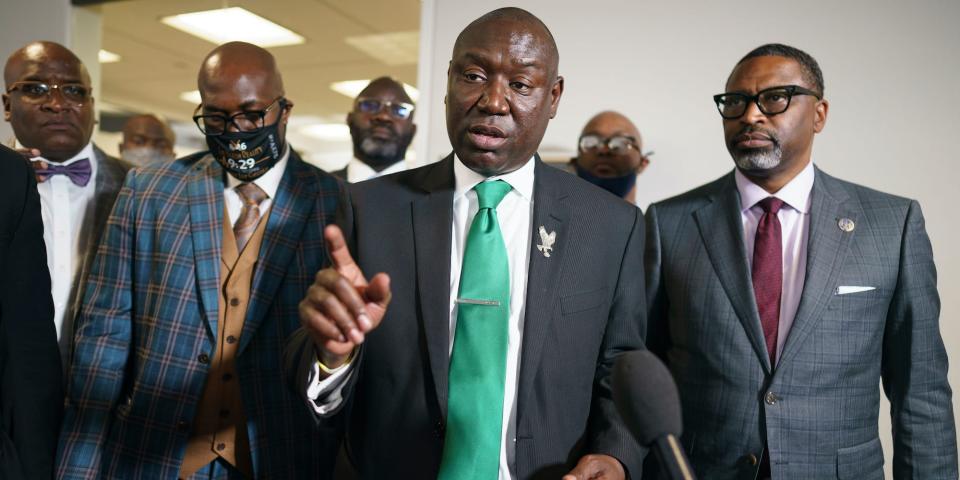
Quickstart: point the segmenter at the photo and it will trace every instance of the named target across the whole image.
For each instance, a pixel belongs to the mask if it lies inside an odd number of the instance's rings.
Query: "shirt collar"
[[[506,174],[486,177],[470,169],[458,158],[454,156],[455,193],[454,200],[463,196],[475,186],[483,181],[494,180],[502,180],[509,184],[518,194],[529,202],[532,202],[533,196],[535,165],[534,156],[529,159],[522,167]]]
[[[85,158],[89,159],[92,165],[96,164],[97,160],[92,141],[89,141],[85,147],[72,157],[60,163],[52,162],[41,156],[31,158],[32,161],[43,161],[64,166],[69,165]],[[18,140],[15,144],[17,148],[24,148],[22,144],[21,145]]]
[[[805,166],[803,170],[792,179],[774,195],[795,210],[803,214],[808,213],[810,205],[810,198],[815,176],[813,162],[811,161]],[[740,194],[741,204],[741,212],[746,211],[771,194],[743,175],[739,169],[735,169],[735,179],[737,188]]]
[[[347,182],[354,183],[395,173],[405,170],[406,166],[404,159],[399,161],[378,172],[362,161],[355,157],[347,164]]]
[[[283,155],[279,161],[262,176],[252,181],[256,185],[265,192],[270,199],[275,198],[282,177],[289,159],[291,147],[287,144]],[[227,176],[227,187],[233,189],[243,183],[248,183],[237,179],[228,173]]]

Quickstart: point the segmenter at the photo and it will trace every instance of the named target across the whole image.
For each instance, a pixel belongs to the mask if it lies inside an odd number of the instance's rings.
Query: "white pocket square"
[[[876,287],[866,286],[838,286],[836,291],[836,295],[841,295],[871,291],[876,289]]]

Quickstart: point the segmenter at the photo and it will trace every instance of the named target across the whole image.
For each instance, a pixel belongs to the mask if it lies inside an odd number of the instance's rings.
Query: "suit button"
[[[748,464],[752,466],[756,466],[759,462],[757,456],[751,453],[743,457],[744,461]]]
[[[209,364],[210,360],[210,359],[209,355],[205,353],[201,353],[198,357],[198,361],[203,364]]]
[[[764,398],[766,404],[771,405],[771,406],[776,404],[779,399],[773,392],[767,392]]]
[[[222,451],[225,450],[226,446],[224,443],[219,443],[215,446],[218,451]]]
[[[230,301],[230,305],[234,307],[238,306],[240,304],[240,300],[237,298],[232,298]]]
[[[444,427],[443,422],[438,420],[435,424],[433,433],[438,438],[443,436],[444,431]]]
[[[228,344],[232,344],[236,343],[236,337],[232,335],[228,335],[226,339],[226,341]]]
[[[178,431],[185,433],[189,432],[190,427],[188,422],[181,420],[182,421],[178,421],[176,426]]]
[[[231,380],[232,380],[233,376],[231,373],[224,373],[222,376],[222,381],[227,382]]]

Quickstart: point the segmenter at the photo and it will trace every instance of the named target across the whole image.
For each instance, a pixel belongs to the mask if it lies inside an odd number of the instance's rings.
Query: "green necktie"
[[[439,480],[494,480],[498,478],[508,335],[510,283],[507,253],[497,218],[496,207],[511,188],[508,183],[498,180],[480,183],[475,188],[479,202],[479,209],[471,225],[467,239],[462,264],[457,304],[457,322],[450,364],[448,409],[445,441],[439,476]]]

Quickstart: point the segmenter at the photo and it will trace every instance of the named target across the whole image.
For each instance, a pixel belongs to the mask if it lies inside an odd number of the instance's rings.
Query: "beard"
[[[753,171],[753,172],[770,170],[780,165],[782,161],[782,148],[778,137],[772,132],[754,128],[747,127],[737,135],[743,135],[751,133],[755,131],[761,131],[766,134],[772,143],[772,147],[761,149],[752,149],[738,150],[734,148],[731,149],[732,156],[737,167],[745,171]]]
[[[364,137],[358,144],[354,144],[356,148],[363,156],[361,160],[375,170],[380,171],[398,162],[403,160],[408,146],[410,142],[410,138],[397,137],[389,140],[382,140],[371,137]]]

